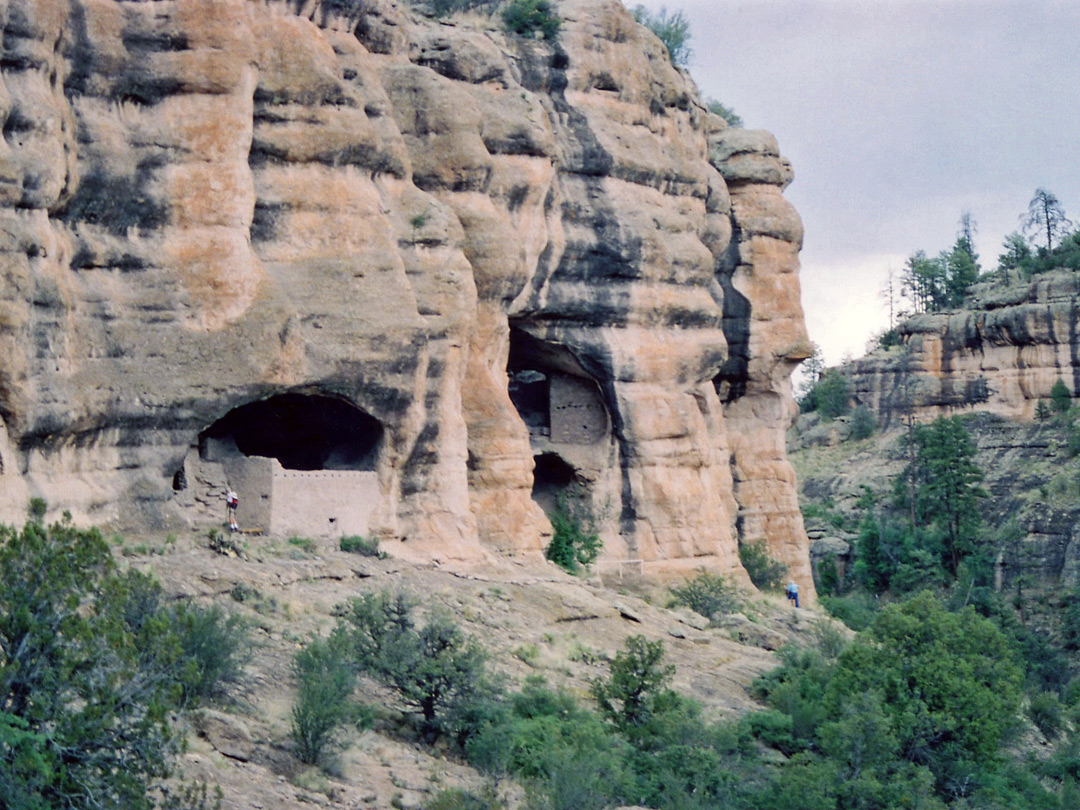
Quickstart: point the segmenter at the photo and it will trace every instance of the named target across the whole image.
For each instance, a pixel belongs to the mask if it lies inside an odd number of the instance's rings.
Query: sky
[[[625,5],[683,13],[691,24],[690,71],[702,93],[734,109],[748,128],[771,130],[794,167],[795,181],[784,194],[800,213],[806,230],[800,273],[808,330],[830,364],[863,354],[869,337],[889,327],[889,311],[883,291],[889,269],[899,272],[910,255],[921,248],[932,256],[954,244],[963,212],[969,211],[977,227],[975,243],[984,271],[995,267],[1005,235],[1018,230],[1036,187],[1055,193],[1071,220],[1080,222],[1080,2],[1073,0],[631,0]]]

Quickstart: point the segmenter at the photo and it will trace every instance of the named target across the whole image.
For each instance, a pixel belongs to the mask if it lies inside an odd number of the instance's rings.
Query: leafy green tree
[[[1052,387],[1050,393],[1051,408],[1056,413],[1063,413],[1071,407],[1072,397],[1068,387],[1062,379],[1058,378]]]
[[[1043,188],[1037,188],[1031,200],[1026,217],[1023,218],[1023,232],[1033,237],[1037,236],[1046,238],[1046,252],[1052,251],[1055,238],[1060,241],[1069,231],[1073,224],[1066,216],[1059,200],[1055,195]]]
[[[739,546],[739,555],[740,561],[755,586],[760,589],[774,590],[779,588],[788,570],[788,566],[770,556],[765,541],[761,540],[753,543],[746,543]]]
[[[948,298],[946,283],[947,269],[940,258],[930,258],[921,249],[907,259],[901,279],[902,290],[911,302],[912,310],[916,313],[939,310],[945,306]]]
[[[478,703],[495,699],[497,688],[486,674],[486,653],[476,641],[468,638],[452,621],[437,615],[417,629],[409,616],[411,606],[405,597],[383,593],[356,598],[338,610],[342,618],[335,632],[360,671],[369,673],[394,690],[405,705],[420,713],[422,733],[431,741],[441,734],[456,734],[460,738],[470,732],[470,718]]]
[[[582,493],[564,493],[559,496],[556,508],[550,516],[553,533],[552,539],[545,551],[545,557],[570,573],[578,573],[583,566],[587,568],[595,562],[602,548],[602,543],[596,525],[596,517],[589,508]]]
[[[624,733],[631,733],[645,726],[658,712],[671,705],[675,697],[669,686],[676,667],[663,664],[664,650],[662,641],[649,641],[642,635],[627,637],[625,650],[619,650],[610,665],[610,676],[606,679],[597,679],[592,682],[591,691],[598,704],[601,714]]]
[[[888,605],[878,614],[870,628],[840,655],[825,698],[835,715],[855,695],[875,693],[889,721],[888,726],[900,756],[913,763],[929,767],[940,780],[958,764],[962,769],[972,762],[994,762],[1020,705],[1022,672],[1007,638],[992,622],[977,615],[971,607],[952,614],[929,592],[924,592],[900,605]]]
[[[671,588],[672,596],[670,606],[684,606],[711,620],[717,616],[737,611],[740,606],[740,601],[734,588],[728,583],[721,574],[714,574],[701,568],[693,578]]]
[[[998,258],[998,269],[1004,275],[1011,271],[1018,271],[1023,278],[1029,276],[1031,271],[1032,251],[1027,241],[1021,233],[1014,232],[1007,235],[1003,243],[1003,251]]]
[[[946,294],[948,306],[956,307],[961,305],[970,287],[978,278],[981,270],[974,246],[974,237],[977,227],[970,213],[965,211],[960,220],[960,231],[952,249],[942,256],[942,260],[946,269]]]
[[[651,30],[667,48],[671,63],[677,67],[687,67],[692,53],[690,45],[691,37],[689,21],[681,10],[669,13],[664,6],[654,14],[645,7],[638,4],[632,11],[636,20]]]
[[[825,419],[830,420],[846,414],[850,410],[851,384],[847,377],[834,368],[825,372],[813,389],[813,395],[815,408]]]
[[[1052,416],[1051,410],[1045,399],[1040,399],[1037,403],[1034,413],[1035,420],[1040,421],[1044,421],[1048,419]]]
[[[176,705],[181,655],[171,616],[155,607],[143,612],[137,606],[146,592],[146,579],[139,574],[117,574],[106,542],[96,530],[78,530],[67,522],[47,527],[33,520],[20,529],[0,527],[0,772],[0,806],[27,808],[150,808],[149,787],[167,773],[174,742],[167,715]]]
[[[1080,650],[1080,586],[1076,586],[1066,598],[1065,605],[1062,616],[1062,625],[1061,629],[1064,645],[1067,649]]]

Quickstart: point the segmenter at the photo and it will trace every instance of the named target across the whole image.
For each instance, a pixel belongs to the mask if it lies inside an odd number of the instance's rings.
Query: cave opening
[[[549,515],[553,514],[559,505],[559,498],[570,490],[578,481],[576,469],[556,453],[543,453],[534,457],[534,465],[532,498]]]
[[[610,436],[610,422],[604,398],[595,380],[581,365],[571,351],[560,345],[542,340],[511,323],[507,369],[509,397],[535,440],[545,439],[558,444],[590,445]]]
[[[200,456],[205,459],[238,451],[243,455],[275,458],[284,469],[300,471],[335,470],[375,471],[384,431],[379,421],[344,400],[322,395],[287,393],[237,407],[206,429],[199,437]]]

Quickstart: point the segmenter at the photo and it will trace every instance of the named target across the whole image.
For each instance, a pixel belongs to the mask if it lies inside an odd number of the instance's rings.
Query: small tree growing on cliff
[[[824,374],[815,386],[812,393],[816,409],[825,419],[830,420],[846,414],[850,410],[851,387],[849,380],[837,370],[831,369]]]
[[[1059,414],[1067,411],[1071,405],[1071,394],[1067,386],[1060,377],[1055,382],[1051,389],[1050,394],[1051,405],[1054,412]]]
[[[669,13],[664,6],[654,14],[639,4],[632,11],[636,20],[651,30],[667,48],[671,63],[677,67],[687,67],[692,53],[690,45],[691,36],[689,22],[681,10]]]

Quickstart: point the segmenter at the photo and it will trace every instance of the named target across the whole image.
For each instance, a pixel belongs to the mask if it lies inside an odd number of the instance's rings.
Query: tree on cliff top
[[[1027,215],[1022,218],[1023,231],[1033,239],[1037,236],[1046,238],[1046,251],[1052,251],[1054,239],[1060,240],[1068,234],[1073,224],[1066,216],[1063,208],[1055,195],[1043,188],[1038,188],[1029,204]]]
[[[667,48],[671,63],[677,67],[687,67],[692,53],[690,42],[691,38],[689,22],[681,10],[669,13],[664,6],[654,14],[641,4],[632,9],[632,13],[637,21],[651,30]]]

